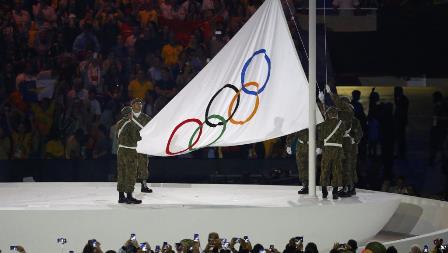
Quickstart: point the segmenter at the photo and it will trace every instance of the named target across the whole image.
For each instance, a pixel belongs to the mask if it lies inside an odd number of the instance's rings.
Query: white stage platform
[[[172,244],[186,238],[192,238],[194,233],[199,233],[204,243],[208,233],[214,231],[219,232],[222,238],[242,237],[247,234],[253,242],[259,242],[265,245],[274,244],[282,250],[290,237],[304,236],[306,242],[312,241],[318,244],[321,250],[330,248],[334,242],[344,242],[351,238],[361,241],[374,237],[388,222],[397,209],[401,201],[400,195],[361,190],[356,197],[333,201],[330,195],[328,200],[317,199],[297,195],[298,187],[284,186],[234,185],[153,184],[154,194],[141,194],[136,186],[136,197],[143,199],[143,205],[126,205],[117,203],[116,183],[5,183],[0,186],[0,249],[5,250],[11,245],[17,244],[25,246],[29,252],[51,252],[59,249],[55,239],[62,236],[68,238],[67,250],[81,251],[86,241],[93,238],[101,241],[104,249],[118,249],[131,233],[136,233],[139,241],[148,241],[152,246],[167,241]]]

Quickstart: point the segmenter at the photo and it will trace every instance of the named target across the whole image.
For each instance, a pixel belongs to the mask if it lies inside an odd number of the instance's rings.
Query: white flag
[[[137,152],[157,156],[168,156],[184,154],[197,149],[209,146],[232,146],[258,142],[286,135],[308,127],[308,83],[299,59],[279,0],[270,0],[265,2],[242,28],[190,83],[182,90],[140,132],[142,138],[137,147]],[[317,113],[317,123],[322,121],[321,113]]]

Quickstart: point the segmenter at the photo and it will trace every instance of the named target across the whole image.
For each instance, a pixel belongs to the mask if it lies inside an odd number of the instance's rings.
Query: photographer
[[[219,234],[215,232],[211,232],[208,236],[208,242],[204,250],[204,253],[218,253],[222,248],[222,246],[221,241],[219,237]]]
[[[287,244],[283,253],[299,253],[303,252],[303,238],[297,237],[290,239],[288,244]]]
[[[252,247],[251,243],[247,237],[246,235],[243,239],[241,238],[232,238],[231,242],[230,243],[229,248],[232,252],[233,253],[248,253],[252,251]],[[235,244],[239,244],[240,246],[238,252],[235,248]]]
[[[92,239],[88,241],[83,250],[82,253],[103,253],[102,249],[101,248],[101,243],[95,240],[96,239]]]

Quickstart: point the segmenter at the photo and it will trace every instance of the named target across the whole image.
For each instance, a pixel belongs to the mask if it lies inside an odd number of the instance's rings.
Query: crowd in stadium
[[[213,232],[208,235],[208,239],[206,244],[202,246],[197,233],[194,239],[184,239],[179,242],[171,246],[167,241],[160,245],[155,245],[153,249],[148,242],[139,243],[135,234],[132,234],[130,239],[127,240],[120,249],[103,251],[106,253],[142,253],[146,252],[155,253],[281,253],[319,253],[318,247],[315,243],[311,242],[304,244],[304,237],[295,237],[290,239],[284,247],[277,249],[276,245],[270,245],[267,248],[260,244],[253,244],[247,235],[241,238],[235,237],[230,240],[220,238],[218,233]],[[443,243],[443,239],[436,239],[433,246],[424,245],[423,247],[419,245],[414,245],[409,249],[409,253],[422,253],[426,252],[437,253],[444,253],[448,251]],[[352,253],[361,252],[358,248],[358,241],[351,239],[346,242],[338,243],[334,243],[333,248],[328,252],[333,253]],[[378,241],[373,241],[366,244],[362,252],[365,253],[398,253],[397,249],[393,246],[387,247]],[[100,242],[95,239],[89,239],[81,253],[103,253]],[[25,247],[20,246],[11,246],[16,248],[15,250],[20,253],[26,253]],[[58,238],[57,242],[63,246],[67,243],[67,238]]]

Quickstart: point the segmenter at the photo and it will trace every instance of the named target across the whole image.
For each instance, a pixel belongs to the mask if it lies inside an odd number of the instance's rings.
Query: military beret
[[[132,108],[130,106],[126,106],[121,109],[121,113],[123,116],[131,113],[132,112]]]
[[[139,98],[136,98],[131,101],[131,105],[133,105],[135,103],[143,103],[143,100]]]

